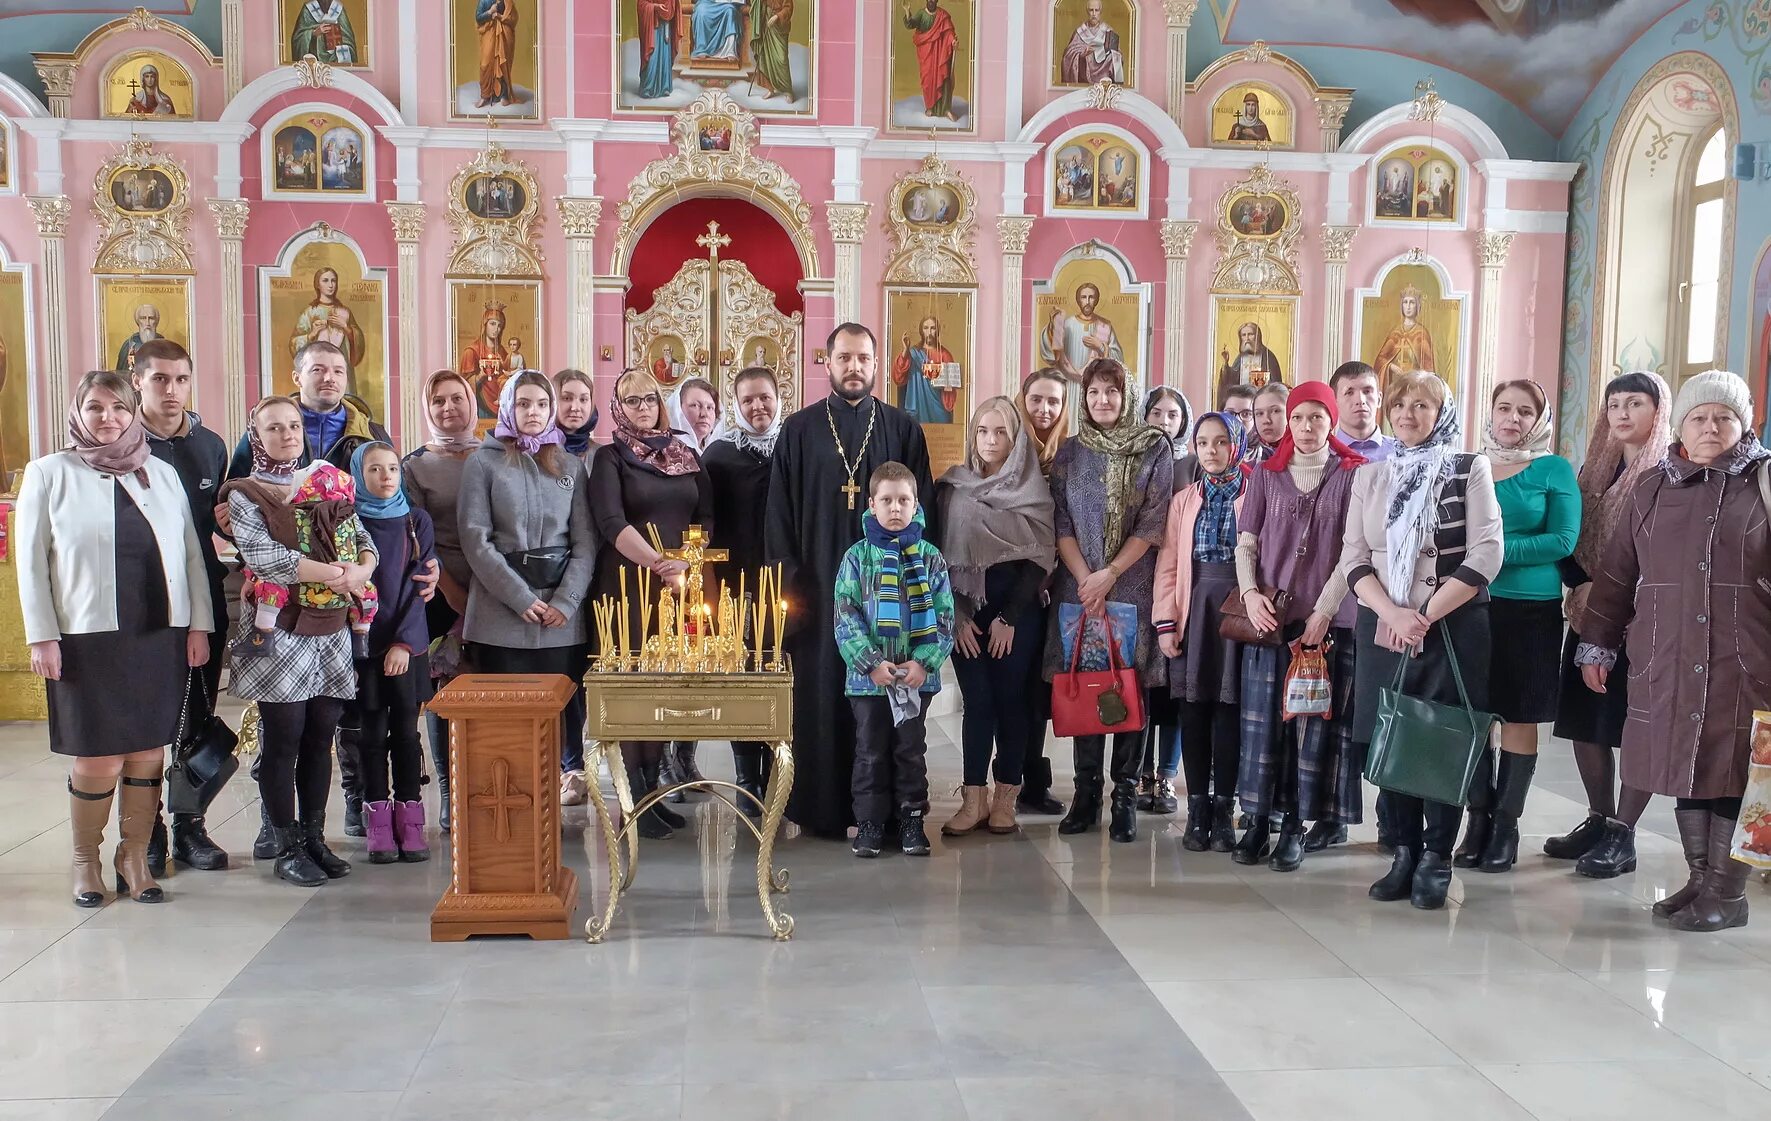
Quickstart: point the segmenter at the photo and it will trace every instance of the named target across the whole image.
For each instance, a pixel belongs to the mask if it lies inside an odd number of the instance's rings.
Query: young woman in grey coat
[[[581,608],[593,576],[596,544],[589,511],[583,499],[587,474],[583,462],[561,450],[553,386],[544,374],[526,369],[510,379],[500,396],[499,419],[492,435],[469,457],[463,469],[457,516],[461,546],[472,573],[463,631],[474,664],[482,673],[559,673],[580,684],[562,719],[562,790],[582,804],[585,786],[583,754],[584,704],[582,682],[587,660],[587,628]]]

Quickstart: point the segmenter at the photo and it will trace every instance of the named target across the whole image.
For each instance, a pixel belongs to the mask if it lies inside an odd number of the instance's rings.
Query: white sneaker
[[[586,804],[588,787],[585,772],[581,770],[563,772],[561,779],[560,796],[561,804],[565,806],[580,806]]]

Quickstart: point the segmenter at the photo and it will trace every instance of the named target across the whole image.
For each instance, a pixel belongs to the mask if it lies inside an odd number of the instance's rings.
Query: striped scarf
[[[880,526],[871,510],[864,512],[863,520],[867,542],[882,552],[881,577],[877,591],[876,634],[882,640],[894,640],[903,635],[906,604],[909,622],[908,640],[911,647],[937,634],[937,622],[924,557],[924,515],[919,505],[910,525],[896,535]]]

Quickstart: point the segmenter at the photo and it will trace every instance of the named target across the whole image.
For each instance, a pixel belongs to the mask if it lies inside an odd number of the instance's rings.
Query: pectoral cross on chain
[[[847,508],[852,511],[856,508],[856,498],[862,489],[851,477],[848,482],[839,489],[847,496]]]

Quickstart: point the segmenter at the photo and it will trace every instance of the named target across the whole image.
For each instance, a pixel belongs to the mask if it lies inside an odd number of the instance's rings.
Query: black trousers
[[[857,821],[884,822],[901,811],[926,812],[929,807],[926,756],[926,706],[914,717],[894,727],[889,699],[883,696],[849,697],[858,729],[851,783],[852,810]]]
[[[429,675],[425,657],[416,656],[405,673],[392,678],[383,673],[380,659],[357,660],[358,696],[346,706],[345,724],[356,728],[357,763],[365,801],[388,801],[391,792],[396,801],[412,801],[420,798],[422,779],[422,749],[418,729],[420,679]]]
[[[260,757],[256,770],[260,794],[273,826],[285,827],[298,824],[297,805],[299,801],[301,822],[319,822],[324,816],[331,779],[332,745],[345,703],[340,699],[322,696],[299,702],[259,703],[262,726]]]
[[[1030,736],[1028,728],[1029,713],[1025,685],[1031,669],[1036,669],[1044,638],[1043,630],[1036,634],[1030,627],[1019,626],[1006,657],[993,658],[982,648],[977,659],[956,655],[952,660],[964,700],[962,725],[963,781],[968,786],[982,786],[991,772],[992,750],[995,756],[994,777],[999,784],[1017,786],[1023,783],[1025,756]]]
[[[1240,715],[1237,705],[1212,701],[1192,702],[1178,699],[1182,763],[1187,794],[1228,798],[1236,796],[1240,758]]]
[[[1113,733],[1111,759],[1105,759],[1107,737],[1103,735],[1079,736],[1073,739],[1074,764],[1077,790],[1081,791],[1093,788],[1098,789],[1102,776],[1104,764],[1108,767],[1113,783],[1136,783],[1145,739],[1143,730]]]
[[[1381,797],[1388,799],[1391,829],[1397,845],[1450,857],[1455,847],[1464,812],[1461,806],[1427,800],[1393,791],[1385,791]]]
[[[574,681],[574,691],[561,716],[561,771],[566,772],[584,769],[584,729],[587,715],[583,678],[588,667],[588,645],[537,649],[521,649],[474,643],[472,657],[478,672],[496,674],[562,674]]]

